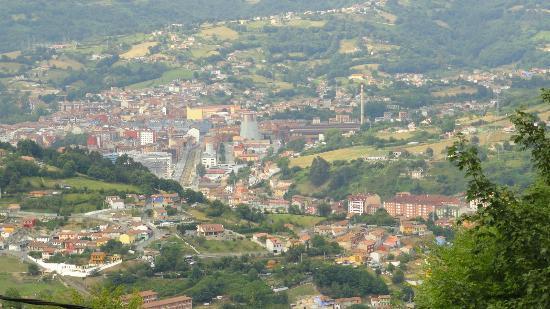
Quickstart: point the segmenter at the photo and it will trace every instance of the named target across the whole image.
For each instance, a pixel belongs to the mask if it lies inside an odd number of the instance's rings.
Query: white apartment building
[[[201,159],[201,164],[207,168],[210,168],[214,166],[217,166],[217,160],[215,155],[210,155],[212,154],[205,153]]]
[[[144,145],[153,144],[155,141],[155,135],[154,131],[146,130],[148,131],[140,131],[139,133],[140,145]]]

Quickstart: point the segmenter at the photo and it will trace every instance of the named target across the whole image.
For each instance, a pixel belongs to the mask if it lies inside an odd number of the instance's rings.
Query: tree
[[[75,163],[71,160],[68,161],[67,160],[63,166],[62,171],[63,177],[67,178],[70,177],[74,176],[74,175],[76,171],[76,167]]]
[[[21,155],[30,156],[37,158],[41,158],[43,154],[43,149],[35,142],[31,140],[22,140],[17,143],[17,149],[20,154],[21,152]]]
[[[434,154],[434,152],[432,148],[428,147],[429,148],[426,148],[425,152],[426,156],[429,156],[427,157],[432,158]]]
[[[318,207],[317,209],[320,216],[326,216],[330,215],[332,210],[330,204],[326,203],[321,203]]]
[[[206,170],[205,166],[201,163],[199,163],[196,167],[196,171],[199,176],[202,177],[206,174]]]
[[[2,304],[3,308],[18,309],[24,308],[23,307],[22,303],[15,302],[9,301],[2,301]],[[19,292],[16,288],[10,287],[12,288],[8,288],[4,294],[6,296],[12,298],[21,298],[21,296]]]
[[[394,271],[392,278],[392,283],[397,284],[399,284],[403,282],[404,280],[404,274],[402,270],[400,269],[398,269]]]
[[[36,276],[40,274],[40,270],[38,266],[37,265],[33,263],[29,263],[28,266],[28,273],[33,276]]]
[[[329,172],[330,166],[328,162],[321,157],[317,156],[313,161],[310,169],[309,178],[310,182],[316,186],[319,186],[323,184],[328,180],[329,176]]]
[[[550,283],[550,230],[547,225],[550,220],[550,149],[550,140],[547,127],[535,116],[518,110],[511,118],[517,132],[512,140],[524,150],[530,150],[537,177],[534,183],[520,195],[507,187],[495,184],[483,173],[477,147],[468,145],[463,135],[449,150],[450,158],[461,170],[465,170],[469,180],[467,194],[468,200],[478,202],[478,212],[464,218],[460,222],[468,222],[468,228],[464,227],[459,230],[452,246],[434,247],[427,261],[428,269],[424,283],[420,287],[416,300],[420,308],[550,308],[550,294],[548,290]],[[550,90],[543,90],[542,98],[545,103],[550,104]]]

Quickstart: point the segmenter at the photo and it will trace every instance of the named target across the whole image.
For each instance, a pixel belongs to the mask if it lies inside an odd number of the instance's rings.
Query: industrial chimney
[[[360,88],[360,110],[361,114],[360,115],[360,124],[363,125],[364,123],[364,112],[365,114],[364,107],[364,95],[363,97],[364,88],[363,90],[364,86],[362,82]]]

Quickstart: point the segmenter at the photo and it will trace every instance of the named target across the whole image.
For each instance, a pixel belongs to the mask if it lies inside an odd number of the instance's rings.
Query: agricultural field
[[[310,216],[303,215],[285,214],[269,214],[267,221],[272,220],[273,224],[281,222],[284,223],[289,223],[299,227],[306,228],[310,228],[316,225],[325,219],[324,217]]]
[[[11,62],[0,62],[0,72],[6,73],[10,73],[12,74],[18,72],[18,71],[23,65],[19,63]]]
[[[321,28],[325,26],[326,22],[327,21],[321,20],[316,20],[298,19],[294,19],[287,22],[286,21],[285,25],[293,27],[304,28]]]
[[[146,88],[153,87],[169,83],[177,79],[185,80],[192,79],[193,75],[192,71],[185,69],[174,69],[166,72],[159,78],[130,85],[128,88],[131,89],[141,89]]]
[[[319,295],[319,292],[313,283],[306,283],[306,284],[300,285],[292,288],[287,291],[290,303],[293,303],[301,299],[307,298],[309,296]]]
[[[346,39],[340,41],[339,53],[345,54],[350,53],[354,53],[359,51],[360,50],[358,46],[357,45],[357,40],[353,39]]]
[[[222,40],[229,40],[229,41],[238,39],[239,37],[239,33],[225,26],[216,26],[214,27],[206,27],[201,30],[199,34],[199,36],[207,39],[212,39],[214,38]]]
[[[354,147],[339,149],[318,154],[311,155],[290,159],[290,165],[293,166],[305,167],[309,166],[315,157],[319,156],[326,160],[330,162],[337,160],[351,160],[359,158],[366,156],[378,155],[386,152],[382,150],[377,150],[372,147],[368,146],[357,146]]]
[[[84,66],[83,64],[75,60],[65,57],[61,57],[61,58],[53,60],[49,60],[46,64],[51,68],[55,67],[56,68],[66,70],[70,68],[74,70],[79,70],[83,68]]]
[[[191,56],[194,58],[205,58],[210,56],[220,54],[216,51],[217,47],[218,46],[212,45],[202,45],[199,47],[195,47],[191,49]]]
[[[473,94],[477,93],[477,89],[473,87],[459,86],[457,87],[451,87],[432,92],[431,93],[432,96],[437,97],[449,97],[464,94]]]
[[[21,51],[12,51],[14,52],[9,52],[0,54],[0,57],[5,56],[10,59],[14,59],[18,57],[20,54],[21,56]]]
[[[189,242],[202,254],[232,253],[262,252],[266,250],[257,244],[247,239],[223,240],[198,239],[194,239]]]
[[[132,46],[132,48],[128,51],[120,55],[120,58],[124,59],[128,59],[137,58],[145,56],[149,54],[149,48],[155,46],[159,44],[158,42],[144,42],[139,44]]]
[[[35,297],[39,295],[48,295],[54,298],[58,297],[62,295],[68,296],[70,289],[66,287],[57,279],[43,279],[39,276],[34,277],[26,274],[27,269],[27,265],[15,257],[2,255],[0,258],[0,294],[4,294],[8,288],[15,287],[23,297]]]
[[[87,188],[92,191],[107,190],[113,190],[133,192],[140,192],[140,189],[137,187],[132,185],[117,183],[110,183],[92,179],[81,176],[82,177],[76,177],[65,179],[52,179],[37,177],[31,177],[27,178],[27,179],[33,188],[54,188],[55,185],[64,186],[62,185],[73,187],[79,189]]]

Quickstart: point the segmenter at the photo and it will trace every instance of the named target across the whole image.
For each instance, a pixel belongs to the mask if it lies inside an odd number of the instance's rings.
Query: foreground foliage
[[[464,221],[474,227],[462,229],[458,234],[452,247],[436,248],[428,258],[428,268],[426,280],[420,289],[417,301],[421,308],[548,308],[550,304],[550,230],[548,226],[550,219],[550,140],[545,123],[538,120],[536,116],[519,111],[510,118],[518,131],[513,140],[525,150],[530,150],[537,173],[537,181],[520,195],[513,193],[508,187],[495,185],[484,175],[476,148],[468,145],[463,137],[449,151],[450,158],[461,170],[465,170],[468,178],[468,199],[478,203],[478,212]],[[550,105],[550,91],[543,90],[543,100]]]

